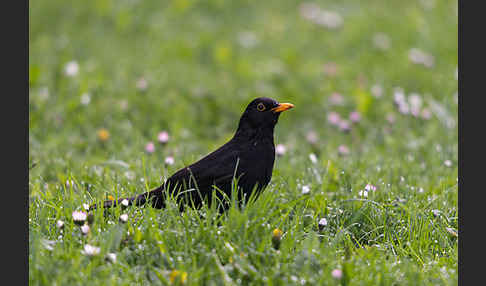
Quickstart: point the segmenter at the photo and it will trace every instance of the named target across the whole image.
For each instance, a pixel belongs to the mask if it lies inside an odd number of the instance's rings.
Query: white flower
[[[174,158],[171,156],[169,156],[165,158],[165,164],[168,165],[173,165],[174,163]]]
[[[445,160],[444,163],[445,166],[450,167],[452,166],[452,161],[450,160]]]
[[[74,187],[74,181],[72,180],[68,180],[70,179],[66,180],[66,187],[70,188],[68,187],[72,186]]]
[[[73,77],[77,75],[79,71],[79,66],[77,62],[75,61],[69,61],[65,66],[65,67],[64,71],[67,76]]]
[[[394,100],[395,104],[400,105],[404,103],[406,103],[406,99],[405,94],[402,88],[395,88],[393,96],[394,96]]]
[[[421,64],[425,66],[426,67],[430,68],[434,66],[434,58],[432,55],[428,54],[417,48],[411,48],[409,52],[409,57],[410,61],[416,64]]]
[[[84,208],[87,212],[89,209],[89,204],[84,203],[82,206],[83,206],[83,210]]]
[[[86,105],[88,105],[90,103],[91,99],[91,95],[88,93],[83,93],[81,96],[81,100],[80,98],[81,104]]]
[[[438,217],[440,215],[440,211],[436,209],[435,209],[431,211],[434,217]]]
[[[127,207],[129,205],[129,201],[127,199],[123,199],[121,203],[122,206]]]
[[[364,190],[362,190],[358,193],[359,195],[359,196],[367,198],[368,196],[368,191]]]
[[[342,16],[336,12],[323,10],[314,3],[305,3],[300,5],[300,12],[303,18],[307,19],[315,24],[320,25],[326,27],[330,29],[334,29],[340,27],[343,22]]]
[[[42,239],[41,242],[42,244],[47,250],[52,251],[57,242],[53,240]]]
[[[383,94],[383,88],[378,84],[376,84],[372,86],[371,91],[372,95],[377,98],[381,97]]]
[[[128,221],[128,216],[127,214],[123,214],[121,215],[120,216],[120,222],[125,223]]]
[[[56,225],[59,229],[63,229],[64,225],[64,222],[62,220],[58,220],[56,223]]]
[[[306,194],[310,193],[310,187],[308,185],[304,185],[302,188],[302,189],[301,193],[305,195]]]
[[[321,218],[323,219],[320,219],[318,224],[319,226],[319,228],[324,228],[322,227],[327,226],[328,223],[326,218]]]
[[[415,93],[409,94],[408,101],[410,105],[411,112],[413,116],[418,117],[420,113],[420,111],[422,104],[422,99],[419,94]]]
[[[118,256],[114,253],[107,253],[106,258],[108,261],[112,263],[116,263],[117,257]]]
[[[343,20],[341,15],[337,13],[332,11],[320,10],[316,17],[311,20],[316,24],[326,27],[330,29],[334,29],[339,27],[343,24]]]
[[[446,229],[449,234],[456,237],[458,236],[457,231],[455,229],[448,227]]]
[[[279,156],[281,156],[285,154],[286,152],[286,146],[282,144],[277,144],[276,148],[275,149],[276,154]]]
[[[85,224],[86,225],[82,225],[81,227],[81,231],[83,235],[85,235],[89,233],[90,229],[90,228],[89,226]]]
[[[130,180],[134,180],[135,178],[135,173],[130,171],[126,171],[124,174],[126,178]]]
[[[79,211],[74,211],[72,214],[73,221],[78,224],[83,224],[86,219],[87,219],[87,214],[85,212]]]
[[[309,158],[314,164],[317,163],[318,160],[316,155],[314,153],[310,153],[309,156]]]
[[[94,256],[100,253],[100,248],[87,244],[84,246],[84,250],[81,252],[85,255],[90,256]]]

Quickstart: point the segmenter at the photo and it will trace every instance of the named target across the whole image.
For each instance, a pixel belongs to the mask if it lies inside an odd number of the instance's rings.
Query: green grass
[[[117,285],[178,284],[170,279],[173,270],[187,273],[185,285],[457,285],[457,238],[449,230],[457,231],[457,165],[458,161],[457,94],[457,1],[316,1],[320,8],[339,13],[343,21],[338,29],[328,29],[302,17],[299,1],[192,1],[117,1],[105,0],[69,1],[51,0],[30,2],[29,65],[29,164],[34,165],[29,172],[29,281],[31,285]],[[95,212],[89,235],[83,235],[70,216],[85,203],[141,193],[162,183],[172,173],[220,146],[233,135],[241,112],[252,99],[262,95],[295,104],[295,108],[283,114],[276,128],[276,143],[285,144],[288,153],[276,159],[271,183],[258,199],[240,209],[234,206],[221,217],[213,209],[189,210],[181,215],[173,204],[163,211],[147,207]],[[393,102],[396,88],[402,88],[407,97],[416,92],[432,115],[428,120],[400,113]],[[356,109],[363,118],[346,134],[326,121],[331,111],[345,117]],[[408,52],[415,47],[435,57],[432,68],[411,62]],[[373,37],[378,33],[386,34],[390,45],[385,51],[375,47]],[[276,227],[284,231],[279,251],[272,248],[272,232]],[[77,61],[80,71],[71,78],[63,71],[69,61]],[[92,258],[81,253],[86,243],[99,247],[101,252]],[[172,137],[166,146],[157,144],[157,133],[167,129]],[[343,105],[331,105],[330,98],[337,91],[344,99]],[[366,198],[359,195],[367,183],[377,186]],[[111,134],[104,143],[96,136],[101,127]],[[151,140],[157,145],[154,154],[145,153],[145,145]],[[147,82],[147,90],[137,89],[137,81],[143,77]],[[305,138],[311,130],[317,135],[317,143],[311,143]],[[117,253],[116,263],[106,262],[106,253]],[[338,66],[336,75],[325,71],[330,62]],[[338,154],[339,145],[348,146],[350,153],[344,156]],[[373,96],[374,85],[382,87],[382,97]],[[130,217],[125,225],[117,220],[123,212]],[[342,269],[342,279],[331,277],[334,269]],[[175,165],[164,165],[164,158],[173,155]],[[318,221],[326,217],[328,225],[319,230]],[[65,222],[63,231],[56,227],[57,219]],[[392,124],[386,120],[391,114],[396,119]],[[309,154],[316,154],[316,162],[310,161]],[[312,191],[302,194],[304,184]]]

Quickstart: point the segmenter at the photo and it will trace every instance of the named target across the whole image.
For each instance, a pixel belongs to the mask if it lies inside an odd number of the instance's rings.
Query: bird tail
[[[164,207],[164,201],[163,194],[165,189],[163,185],[153,190],[133,197],[121,198],[117,200],[107,200],[102,203],[103,208],[110,208],[119,206],[126,207],[134,205],[137,206],[141,206],[151,202],[153,208],[160,209]],[[89,207],[89,211],[91,211],[101,207],[101,204],[95,204]],[[127,200],[127,204],[123,201]]]

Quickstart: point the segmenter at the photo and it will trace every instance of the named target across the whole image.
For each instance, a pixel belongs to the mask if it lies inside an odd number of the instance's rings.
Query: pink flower
[[[430,110],[426,108],[424,108],[421,112],[420,116],[421,118],[426,120],[430,119],[432,115]]]
[[[334,269],[331,273],[332,277],[336,279],[341,279],[343,274],[342,271],[343,270],[338,269]]]
[[[415,107],[411,107],[410,110],[411,115],[415,117],[418,117],[420,114],[420,109]]]
[[[275,148],[275,153],[279,156],[283,156],[286,152],[286,146],[282,144],[277,144],[277,146]]]
[[[344,103],[344,99],[342,95],[336,92],[332,93],[329,99],[330,104],[335,105],[342,105]]]
[[[377,187],[376,189],[376,186],[369,184],[368,183],[365,187],[365,190],[368,191],[376,191]]]
[[[330,112],[327,117],[328,122],[333,125],[339,125],[341,119],[339,114],[335,112]]]
[[[164,161],[166,165],[173,165],[174,163],[174,158],[171,156],[169,156],[165,158],[165,161]]]
[[[72,213],[72,217],[74,222],[75,223],[79,225],[83,225],[87,218],[87,214],[85,212],[79,211],[75,211]]]
[[[354,111],[349,114],[349,118],[353,123],[357,123],[361,120],[361,116],[359,112],[355,111]]]
[[[398,106],[399,110],[399,112],[405,115],[409,114],[410,112],[410,108],[408,104],[407,103],[403,103]]]
[[[349,148],[348,147],[344,145],[340,145],[338,148],[338,153],[339,155],[343,155],[344,156],[349,154],[350,152]]]
[[[168,132],[166,131],[161,131],[158,135],[158,142],[162,144],[164,144],[168,142],[170,137],[169,136]]]
[[[153,153],[155,150],[155,146],[153,142],[148,142],[150,143],[147,143],[145,147],[145,151],[148,153]]]
[[[347,132],[351,130],[351,126],[349,122],[350,121],[344,120],[343,120],[339,122],[339,129],[344,132]]]
[[[312,144],[316,144],[318,140],[318,136],[316,132],[314,131],[309,131],[306,136],[306,140],[310,143]]]
[[[406,103],[406,99],[405,94],[402,88],[395,88],[394,91],[394,103],[398,106],[402,105],[400,104]]]

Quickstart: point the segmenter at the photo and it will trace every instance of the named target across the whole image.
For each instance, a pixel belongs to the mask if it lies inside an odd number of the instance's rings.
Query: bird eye
[[[265,105],[263,103],[259,103],[257,106],[257,110],[260,111],[264,111],[265,109]]]

